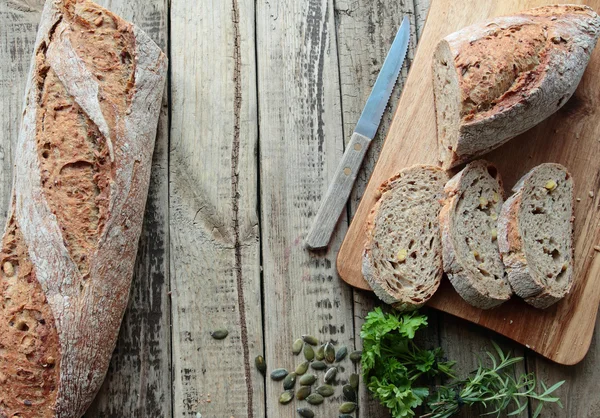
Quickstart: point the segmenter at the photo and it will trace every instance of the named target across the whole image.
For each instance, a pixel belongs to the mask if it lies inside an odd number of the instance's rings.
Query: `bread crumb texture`
[[[96,251],[109,211],[110,190],[115,168],[110,156],[108,140],[68,92],[48,61],[46,55],[54,36],[66,37],[99,86],[98,94],[100,107],[112,137],[117,136],[124,128],[117,116],[125,114],[130,104],[133,91],[135,67],[133,58],[135,42],[132,26],[88,0],[65,0],[56,4],[62,16],[45,40],[41,42],[35,54],[35,73],[38,96],[36,120],[36,141],[42,184],[47,202],[61,230],[66,248],[79,269],[82,281],[89,279],[91,255]],[[0,417],[55,417],[54,410],[59,389],[61,353],[55,320],[28,256],[27,249],[16,223],[12,218],[4,235],[1,257],[2,272],[0,276],[0,307],[4,320],[0,325]],[[12,267],[12,276],[4,272]]]
[[[53,315],[41,287],[36,279],[34,270],[28,256],[25,244],[16,221],[11,218],[2,241],[0,284],[0,377],[0,417],[54,417],[53,407],[56,399],[60,357],[58,336]]]

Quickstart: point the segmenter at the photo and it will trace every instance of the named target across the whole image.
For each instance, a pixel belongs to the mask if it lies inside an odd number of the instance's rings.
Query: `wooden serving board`
[[[439,290],[428,305],[489,328],[522,344],[557,363],[572,365],[583,359],[591,343],[600,297],[600,251],[593,249],[600,244],[600,45],[595,50],[584,77],[575,94],[557,113],[536,127],[484,157],[499,166],[507,192],[519,178],[533,167],[544,162],[558,162],[568,167],[574,177],[576,198],[575,207],[575,285],[570,295],[548,310],[536,310],[517,298],[493,310],[483,311],[472,307],[463,301],[445,278]],[[462,0],[433,0],[425,28],[393,121],[385,143],[365,193],[338,255],[337,266],[342,279],[356,288],[370,289],[361,274],[361,257],[365,240],[364,225],[367,215],[375,200],[374,192],[378,185],[401,169],[417,163],[437,164],[437,145],[431,70],[432,55],[437,42],[446,35],[471,24],[493,17],[512,14],[529,8],[556,3],[542,0]],[[600,0],[568,2],[586,4],[600,12]]]

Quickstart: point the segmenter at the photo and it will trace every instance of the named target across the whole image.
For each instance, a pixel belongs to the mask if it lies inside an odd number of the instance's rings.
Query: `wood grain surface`
[[[348,216],[339,221],[330,252],[311,254],[302,249],[302,241],[337,165],[371,89],[404,14],[411,15],[412,37],[408,58],[377,135],[370,148],[348,206],[350,218],[355,213],[399,103],[399,98],[429,6],[428,0],[293,0],[258,1],[192,2],[181,0],[100,0],[102,4],[142,27],[170,53],[172,77],[166,94],[155,154],[151,188],[130,303],[106,382],[86,417],[254,417],[295,417],[296,404],[281,407],[277,400],[282,385],[260,376],[251,365],[255,355],[266,353],[269,370],[277,366],[294,367],[299,358],[286,354],[292,339],[305,331],[360,348],[360,329],[365,315],[380,302],[368,291],[354,290],[340,282],[333,265],[343,235],[347,232]],[[547,382],[568,379],[559,391],[566,408],[549,407],[543,417],[596,418],[600,415],[600,401],[597,396],[600,373],[600,346],[594,338],[589,355],[575,367],[558,366],[500,336],[450,315],[428,309],[430,325],[418,337],[426,347],[441,346],[463,373],[472,370],[492,338],[526,358],[525,371],[535,371]],[[16,138],[25,84],[43,0],[0,0],[0,209],[4,216],[12,181],[12,141]],[[252,376],[246,381],[237,283],[242,283]],[[390,417],[361,386],[359,418]],[[224,341],[211,340],[207,334],[215,327],[226,327],[231,335]],[[314,410],[321,416],[338,416],[334,402]],[[235,183],[239,192],[236,223],[234,213]],[[462,411],[460,418],[477,417],[477,412]],[[252,385],[253,402],[248,402],[248,384]],[[235,224],[241,233],[236,251]]]
[[[575,195],[581,199],[575,206],[575,285],[570,295],[553,307],[544,311],[537,310],[516,299],[494,310],[484,311],[470,307],[457,295],[446,280],[430,302],[431,306],[492,329],[559,363],[574,364],[582,360],[590,345],[600,298],[600,252],[594,250],[600,239],[600,212],[599,207],[600,171],[598,167],[600,127],[597,91],[600,87],[600,77],[596,70],[600,65],[600,47],[593,54],[588,69],[575,95],[564,107],[543,123],[486,156],[497,165],[504,178],[506,186],[510,187],[533,166],[549,161],[562,163],[570,169],[575,180]],[[437,164],[437,147],[431,75],[431,57],[438,40],[455,30],[490,17],[510,14],[523,9],[552,3],[548,1],[523,0],[497,3],[476,1],[457,3],[446,0],[434,0],[414,64],[383,150],[340,252],[337,262],[340,275],[346,282],[364,289],[369,288],[361,274],[361,258],[364,241],[364,220],[375,200],[374,191],[379,184],[402,168],[416,163]],[[600,0],[584,2],[599,10]]]

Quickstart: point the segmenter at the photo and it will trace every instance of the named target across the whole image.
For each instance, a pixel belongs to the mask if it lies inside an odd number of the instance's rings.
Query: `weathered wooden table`
[[[404,14],[411,16],[413,39],[406,64],[410,64],[428,8],[428,0],[207,0],[100,0],[102,4],[142,27],[169,53],[171,67],[154,158],[152,180],[131,300],[106,382],[86,417],[297,417],[294,408],[277,404],[281,386],[263,378],[253,366],[254,356],[264,353],[269,367],[293,367],[297,360],[288,353],[293,340],[305,332],[360,348],[359,330],[364,316],[377,302],[372,295],[350,289],[336,277],[335,256],[387,131],[402,85],[400,81],[351,199],[348,214],[340,222],[328,252],[308,253],[302,242],[389,47]],[[600,418],[600,346],[596,336],[586,360],[574,367],[559,367],[477,326],[428,310],[431,324],[422,339],[429,345],[441,345],[463,373],[475,367],[478,354],[490,347],[490,337],[526,357],[525,367],[549,382],[565,379],[569,382],[559,390],[566,409],[550,406],[542,417]],[[0,156],[1,160],[0,205],[5,215],[10,192],[13,150],[42,0],[0,0]],[[371,418],[388,416],[368,396],[362,386],[360,416]],[[213,341],[208,331],[225,326],[231,333],[225,341]],[[337,402],[321,405],[318,416],[337,417]]]

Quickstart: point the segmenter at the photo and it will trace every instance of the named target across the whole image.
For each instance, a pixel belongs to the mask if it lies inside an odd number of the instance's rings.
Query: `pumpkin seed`
[[[317,376],[309,373],[302,376],[299,380],[299,382],[301,385],[308,386],[312,385],[317,379]]]
[[[305,361],[297,366],[295,370],[296,375],[303,375],[308,369],[310,363],[307,361]]]
[[[343,386],[342,390],[345,400],[352,402],[356,402],[356,392],[352,386],[348,384]]]
[[[329,341],[324,348],[325,354],[325,360],[330,363],[333,363],[335,359],[335,349],[332,344]]]
[[[301,386],[296,393],[296,398],[299,400],[303,400],[307,398],[311,393],[312,391],[311,386]]]
[[[278,381],[282,380],[289,374],[287,370],[283,368],[279,368],[272,371],[270,376],[272,380]]]
[[[322,344],[316,351],[315,356],[316,360],[320,361],[324,360],[325,354],[324,352],[325,344]]]
[[[317,393],[324,397],[328,397],[333,395],[335,391],[335,389],[330,385],[320,385],[316,390]]]
[[[318,341],[316,337],[309,335],[303,335],[302,338],[303,339],[305,343],[315,346],[318,345]]]
[[[295,340],[292,346],[292,351],[294,355],[298,355],[302,350],[303,344],[303,340],[300,338],[299,338]]]
[[[319,361],[314,361],[316,362],[311,363],[311,368],[312,368],[316,370],[324,370],[328,367],[325,362]]]
[[[291,389],[295,386],[296,382],[296,373],[292,372],[293,373],[289,373],[285,378],[283,382],[283,386],[285,390],[287,390]]]
[[[352,402],[346,402],[342,404],[339,409],[339,412],[344,413],[351,413],[355,411],[357,406],[356,403]]]
[[[307,408],[298,408],[297,411],[300,416],[304,418],[314,418],[314,413],[311,409]]]
[[[212,338],[217,340],[221,340],[227,337],[228,335],[228,330],[224,329],[217,329],[219,330],[211,331],[210,334]]]
[[[266,372],[266,363],[264,358],[262,355],[258,355],[255,359],[255,365],[259,372],[264,375]]]
[[[314,405],[318,405],[324,402],[324,397],[316,393],[313,393],[307,397],[306,400],[309,404]]]
[[[337,373],[337,368],[335,367],[330,367],[325,374],[324,379],[325,382],[328,383],[332,382],[334,380]]]
[[[359,375],[355,373],[354,373],[350,375],[349,379],[349,383],[352,388],[356,390],[358,389],[359,383]]]
[[[348,352],[347,347],[344,345],[342,345],[337,351],[335,355],[335,361],[337,362],[341,362],[346,356]]]
[[[361,361],[362,353],[362,351],[358,350],[357,351],[353,351],[350,355],[350,359],[353,363],[357,363]]]
[[[311,361],[313,360],[315,355],[314,350],[311,345],[305,344],[304,347],[304,355],[306,359],[306,360]]]
[[[279,398],[279,402],[282,404],[288,404],[293,399],[294,395],[294,391],[292,390],[287,390],[281,394]]]

